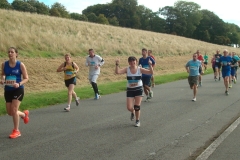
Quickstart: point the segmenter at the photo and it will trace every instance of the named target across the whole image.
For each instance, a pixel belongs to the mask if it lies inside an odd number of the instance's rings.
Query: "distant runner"
[[[226,91],[225,89],[225,94],[228,95],[229,95],[229,90],[228,92],[229,86],[229,82],[231,71],[231,66],[232,58],[228,55],[228,51],[226,50],[223,51],[224,55],[220,57],[222,58],[219,59],[219,61],[222,66],[222,76],[224,80],[224,84]]]
[[[208,56],[205,52],[204,59],[204,70],[207,71],[208,60]]]
[[[221,55],[219,50],[217,50],[215,56],[215,81],[217,81],[217,78],[220,82],[221,78],[221,68],[222,66],[220,62],[220,57],[223,55]]]
[[[153,66],[152,64],[153,70],[156,64],[155,58],[152,54],[152,50],[148,50],[148,56],[152,57],[154,59],[155,63]],[[151,80],[151,85],[153,89],[155,87],[154,76],[155,75],[152,75]]]
[[[197,53],[194,53],[193,55],[193,59],[188,61],[186,65],[185,66],[186,69],[189,74],[188,81],[191,89],[193,89],[193,97],[192,101],[196,102],[197,86],[198,82],[200,73],[199,72],[200,69],[202,72],[202,66],[200,61],[198,60],[197,59],[198,56]]]
[[[202,77],[203,71],[202,67],[204,64],[204,59],[202,55],[201,55],[199,50],[197,50],[196,55],[197,53],[197,58],[201,63],[201,67],[199,67],[199,86],[202,86]]]
[[[142,79],[144,91],[147,97],[146,101],[147,101],[153,97],[153,92],[150,87],[151,74],[142,74]],[[143,58],[142,56],[139,60],[139,65],[143,66],[142,67],[142,68],[149,69],[150,65],[149,67],[149,61],[153,62],[151,64],[151,65],[155,65],[155,62],[153,58],[152,57],[148,57],[147,53],[147,49],[143,48],[142,50],[142,54]]]
[[[87,56],[86,61],[86,66],[90,67],[89,68],[89,81],[92,86],[93,89],[95,94],[95,98],[93,99],[97,100],[101,97],[99,93],[98,87],[97,85],[97,81],[99,74],[100,76],[100,71],[101,65],[102,67],[104,63],[104,59],[100,56],[95,54],[93,49],[89,49],[89,56]]]

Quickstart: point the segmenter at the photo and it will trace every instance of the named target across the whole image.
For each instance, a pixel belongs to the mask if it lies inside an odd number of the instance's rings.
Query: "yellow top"
[[[74,72],[75,70],[73,67],[71,62],[71,65],[66,64],[66,67],[65,65],[66,70],[64,72],[64,80],[66,80],[70,79],[77,76],[76,75]]]

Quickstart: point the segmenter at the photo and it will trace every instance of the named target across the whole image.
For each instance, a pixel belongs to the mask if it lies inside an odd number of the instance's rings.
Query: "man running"
[[[204,59],[204,70],[207,71],[208,60],[208,56],[205,52]]]
[[[232,57],[231,66],[231,74],[229,82],[229,88],[232,88],[232,84],[233,82],[236,83],[236,78],[235,77],[236,71],[236,67],[238,64],[236,59],[234,58],[233,57],[233,53],[229,53],[229,56]]]
[[[188,61],[186,65],[185,66],[186,69],[189,74],[188,81],[191,89],[193,89],[193,97],[192,101],[196,102],[197,86],[199,78],[199,75],[202,73],[199,73],[199,70],[203,71],[202,70],[202,65],[200,61],[198,60],[197,59],[197,55],[198,57],[197,53],[194,53],[193,55],[193,59]]]
[[[219,62],[220,58],[222,55],[221,55],[219,50],[217,50],[215,56],[215,81],[217,81],[218,78],[219,80],[220,82],[221,76],[221,71],[220,73],[221,69],[221,63]],[[216,77],[218,76],[219,78]]]
[[[199,50],[198,49],[196,53],[197,55],[197,59],[201,62],[201,66],[203,66],[204,60],[203,56],[201,55]],[[202,67],[199,67],[199,86],[202,86],[202,76],[201,75],[203,74]]]
[[[155,75],[152,75],[151,80],[151,85],[153,89],[155,87],[154,76]],[[152,50],[148,50],[148,56],[152,57],[154,60],[156,65],[155,57],[152,55]],[[155,65],[152,65],[153,69]]]
[[[94,51],[93,49],[89,49],[89,55],[86,59],[86,66],[89,66],[89,81],[91,84],[95,94],[95,98],[93,98],[97,100],[102,96],[100,96],[97,84],[97,79],[100,73],[100,68],[104,63],[104,62],[103,58],[98,55],[95,55]]]
[[[143,84],[144,92],[145,93],[147,97],[146,101],[152,98],[153,96],[153,92],[150,87],[151,74],[142,74],[142,80]],[[153,66],[155,63],[154,59],[150,57],[148,57],[147,53],[147,49],[143,48],[142,51],[142,56],[144,56],[139,59],[139,64],[137,64],[142,66],[142,68],[149,69],[150,65],[149,67],[149,59],[152,63]]]
[[[222,66],[222,76],[224,80],[225,90],[226,88],[225,93],[227,95],[230,93],[228,92],[229,86],[229,82],[231,71],[231,66],[232,58],[228,55],[228,51],[226,50],[223,51],[224,55],[220,57],[219,61]]]

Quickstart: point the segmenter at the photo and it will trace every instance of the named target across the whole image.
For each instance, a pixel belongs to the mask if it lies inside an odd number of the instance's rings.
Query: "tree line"
[[[114,0],[110,3],[104,4],[98,4],[90,6],[83,10],[81,14],[68,12],[65,6],[57,2],[50,7],[37,0],[14,0],[11,4],[6,0],[0,0],[0,8],[40,14],[52,16],[72,19],[81,21],[85,21],[103,24],[123,27],[151,31],[161,33],[171,34],[185,37],[221,45],[240,44],[240,29],[238,25],[231,23],[226,23],[214,13],[206,9],[202,10],[200,5],[196,3],[187,1],[176,1],[173,6],[166,6],[155,12],[143,5],[138,5],[138,0]]]

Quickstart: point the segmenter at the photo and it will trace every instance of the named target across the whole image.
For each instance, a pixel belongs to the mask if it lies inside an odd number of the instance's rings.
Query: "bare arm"
[[[75,71],[76,73],[80,70],[79,69],[78,65],[74,62],[73,62]]]
[[[22,62],[20,66],[21,68],[22,76],[23,78],[21,82],[19,82],[19,86],[18,87],[26,83],[26,81],[27,83],[29,79],[26,67],[25,66]]]
[[[153,72],[152,61],[149,60],[148,64],[149,62],[149,70],[144,68],[140,68],[141,72],[141,73],[146,74],[153,74]]]
[[[4,63],[2,63],[1,68],[2,70],[1,75],[1,79],[0,83],[3,84],[5,82],[5,78],[4,67]]]
[[[119,67],[119,60],[116,60],[116,64],[115,71],[116,74],[122,74],[127,73],[127,68],[121,69]]]
[[[57,72],[60,72],[65,71],[64,63],[63,63],[58,67]]]

